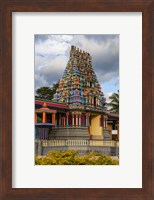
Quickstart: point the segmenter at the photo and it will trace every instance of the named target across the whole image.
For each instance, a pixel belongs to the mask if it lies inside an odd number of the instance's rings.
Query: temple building
[[[71,46],[70,55],[67,65],[60,80],[59,85],[53,98],[51,101],[47,101],[35,100],[35,113],[36,133],[36,137],[41,140],[49,140],[52,145],[54,140],[58,144],[64,140],[74,141],[74,146],[81,146],[80,141],[94,141],[96,142],[112,140],[112,127],[107,131],[107,121],[108,117],[106,105],[106,100],[102,91],[96,75],[92,65],[92,58],[89,53],[83,51],[79,49],[74,46]],[[118,118],[116,118],[116,124],[118,124]]]

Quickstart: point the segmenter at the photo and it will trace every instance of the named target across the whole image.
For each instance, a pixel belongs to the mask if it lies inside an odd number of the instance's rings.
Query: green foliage
[[[119,114],[119,90],[118,93],[114,93],[108,98],[112,101],[106,105],[110,106],[108,107],[112,107],[109,109],[112,113],[116,113]]]
[[[54,83],[52,87],[42,87],[36,90],[36,94],[37,94],[36,98],[46,99],[51,100],[52,99],[54,94],[56,93],[56,89],[57,89],[59,85],[59,80],[55,85]]]
[[[79,151],[72,150],[66,151],[61,151],[51,150],[51,152],[50,150],[46,156],[38,157],[37,155],[35,159],[35,164],[38,165],[118,165],[118,161],[112,160],[111,157],[102,155],[103,154],[93,151],[86,155],[79,155]]]

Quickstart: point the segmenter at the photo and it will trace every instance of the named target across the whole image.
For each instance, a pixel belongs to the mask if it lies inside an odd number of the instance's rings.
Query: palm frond
[[[119,113],[119,93],[114,93],[108,98],[111,100],[110,103],[109,103],[106,105],[112,108],[109,108],[110,111],[114,113]]]

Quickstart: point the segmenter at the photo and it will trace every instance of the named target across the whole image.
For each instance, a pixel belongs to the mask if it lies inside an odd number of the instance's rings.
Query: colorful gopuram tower
[[[103,127],[105,127],[105,109],[106,111],[105,102],[106,100],[102,91],[101,92],[101,87],[98,81],[94,70],[92,64],[92,58],[89,53],[83,51],[75,47],[76,46],[71,46],[70,55],[66,68],[60,81],[59,86],[56,92],[52,101],[56,103],[62,103],[68,106],[69,110],[65,113],[57,113],[56,123],[57,127],[76,128],[74,129],[81,128],[87,128],[88,134],[93,138],[102,139],[103,131]]]
[[[54,101],[61,102],[65,103],[69,105],[70,109],[83,109],[88,110],[86,109],[99,110],[103,110],[105,105],[105,100],[103,92],[101,91],[101,87],[98,81],[94,70],[92,66],[92,58],[89,53],[80,50],[74,46],[72,46],[71,49],[70,54],[70,58],[64,71],[62,78],[59,83],[59,87],[54,95]]]

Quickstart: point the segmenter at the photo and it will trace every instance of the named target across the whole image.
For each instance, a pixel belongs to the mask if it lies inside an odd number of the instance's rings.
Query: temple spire
[[[90,54],[74,46],[71,46],[70,55],[70,57],[67,65],[59,84],[59,87],[54,95],[53,101],[62,102],[67,104],[69,105],[73,105],[73,107],[78,106],[84,109],[84,106],[89,107],[94,107],[100,109],[102,109],[105,104],[105,100],[102,90],[101,92],[101,87],[98,81],[92,65],[92,58]]]

